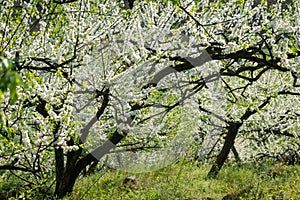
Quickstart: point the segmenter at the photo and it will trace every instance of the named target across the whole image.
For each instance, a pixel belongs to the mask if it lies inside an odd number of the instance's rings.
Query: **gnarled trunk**
[[[92,152],[81,158],[78,158],[82,152],[82,148],[76,151],[69,152],[67,155],[67,160],[65,168],[61,166],[61,162],[64,160],[60,157],[64,155],[59,151],[55,151],[56,155],[56,183],[55,196],[58,198],[62,198],[68,194],[72,192],[74,186],[77,179],[82,171],[88,166],[94,162],[96,162],[104,156],[120,142],[127,134],[127,132],[123,132],[123,134],[119,134],[117,130],[111,137],[111,138],[104,143],[104,144],[97,148]]]
[[[238,131],[242,123],[236,123],[232,122],[234,123],[229,123],[229,125],[227,129],[228,132],[225,138],[225,141],[220,153],[219,154],[215,162],[210,170],[208,174],[208,177],[214,178],[216,177],[223,166],[226,160],[227,159],[231,149],[232,149],[234,145],[234,141],[238,133]]]

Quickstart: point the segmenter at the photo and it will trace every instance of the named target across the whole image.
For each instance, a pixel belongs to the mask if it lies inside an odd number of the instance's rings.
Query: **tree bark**
[[[231,150],[234,155],[236,162],[239,164],[242,162],[238,152],[235,147],[234,144]]]
[[[59,149],[55,149],[55,159],[56,163],[55,161],[56,177],[56,186],[55,191],[59,190],[60,185],[63,184],[63,180],[64,166],[64,160],[63,149],[61,148],[57,148]]]
[[[228,133],[227,134],[225,138],[225,141],[221,151],[217,157],[216,161],[215,162],[210,170],[208,174],[208,177],[212,178],[216,178],[219,172],[227,159],[231,149],[232,149],[234,145],[234,141],[238,133],[238,131],[242,123],[232,122],[230,122],[228,127],[227,128]]]
[[[119,131],[115,131],[115,132],[104,144],[97,148],[92,152],[88,154],[84,157],[78,160],[78,157],[82,151],[82,149],[81,148],[74,153],[69,158],[65,169],[63,175],[59,174],[63,177],[57,179],[56,184],[55,196],[58,198],[62,198],[68,194],[72,192],[75,183],[81,172],[88,166],[94,162],[96,162],[104,156],[120,142],[127,135],[127,131],[123,131],[123,133],[121,134],[117,132]]]

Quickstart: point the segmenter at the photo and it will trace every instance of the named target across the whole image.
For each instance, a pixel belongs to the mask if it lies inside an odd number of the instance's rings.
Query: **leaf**
[[[11,100],[10,103],[12,104],[16,102],[17,98],[17,90],[16,92],[17,86],[21,84],[21,79],[16,71],[12,70],[13,68],[13,64],[11,60],[6,58],[2,58],[0,63],[1,69],[0,67],[1,72],[0,83],[0,91],[1,91],[0,95],[1,100],[0,102],[2,102],[2,98],[3,92],[5,92],[9,89],[10,96]]]

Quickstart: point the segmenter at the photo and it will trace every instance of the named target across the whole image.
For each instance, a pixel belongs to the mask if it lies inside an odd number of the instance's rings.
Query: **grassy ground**
[[[85,199],[92,200],[96,199],[103,200],[130,200],[134,199],[139,200],[179,200],[218,199],[255,199],[259,200],[268,199],[300,199],[300,166],[286,166],[282,164],[265,164],[261,166],[256,166],[252,164],[245,164],[241,166],[225,166],[221,171],[217,179],[213,180],[205,178],[210,167],[203,165],[199,167],[192,163],[178,163],[169,166],[161,170],[149,173],[135,174],[112,170],[102,171],[88,177],[82,178],[78,181],[71,196],[64,199],[67,200],[78,200]],[[125,177],[136,175],[136,181],[132,183],[124,184]]]

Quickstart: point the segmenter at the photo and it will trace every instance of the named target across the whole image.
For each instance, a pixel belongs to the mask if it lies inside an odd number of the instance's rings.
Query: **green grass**
[[[73,193],[64,200],[98,199],[101,200],[130,200],[134,199],[139,200],[179,200],[188,199],[192,200],[210,198],[218,200],[227,197],[227,199],[255,199],[259,200],[268,199],[300,199],[300,166],[287,166],[280,164],[266,164],[262,166],[257,166],[253,164],[245,164],[241,166],[233,165],[224,167],[221,171],[217,179],[207,179],[206,176],[210,168],[207,164],[199,167],[192,163],[177,163],[155,172],[136,174],[113,170],[109,170],[101,171],[91,176],[82,178],[76,183]],[[123,182],[125,178],[133,175],[137,175],[136,183],[128,186],[124,186]]]

